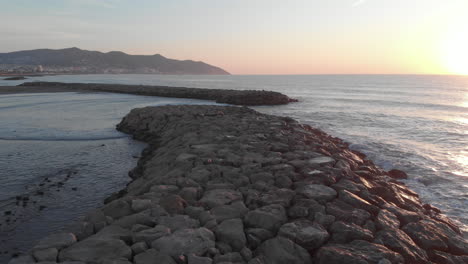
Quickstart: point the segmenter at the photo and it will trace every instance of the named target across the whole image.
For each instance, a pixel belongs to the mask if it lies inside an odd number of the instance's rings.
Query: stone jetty
[[[138,95],[196,99],[209,100],[213,100],[219,103],[223,103],[235,105],[244,105],[248,106],[261,105],[280,105],[298,101],[280,93],[269,91],[243,90],[210,89],[178,87],[158,86],[134,85],[110,84],[97,84],[75,83],[43,82],[27,82],[17,86],[16,91],[20,91],[25,88],[30,92],[53,91],[82,91],[105,92],[132,94]]]
[[[265,115],[244,107],[222,106],[163,106],[134,109],[118,124],[118,129],[148,143],[136,168],[129,173],[131,180],[126,188],[106,199],[104,206],[91,212],[69,232],[52,235],[41,240],[28,254],[12,259],[11,264],[39,263],[96,264],[182,264],[238,263],[263,264],[344,263],[348,264],[429,263],[468,263],[468,244],[455,224],[435,207],[421,202],[418,195],[398,180],[403,173],[395,171],[389,173],[376,166],[361,153],[349,149],[346,142],[287,117]]]

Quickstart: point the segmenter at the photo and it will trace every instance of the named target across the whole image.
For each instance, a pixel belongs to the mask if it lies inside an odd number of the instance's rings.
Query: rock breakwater
[[[63,83],[53,82],[28,82],[20,85],[20,87],[37,87],[39,92],[41,89],[48,88],[75,91],[84,91],[107,92],[141,95],[180,98],[185,98],[211,100],[221,103],[252,106],[257,105],[280,105],[298,101],[278,92],[266,91],[242,90],[208,89],[179,87],[156,86],[136,85],[106,84]]]
[[[129,173],[132,180],[125,189],[108,198],[104,207],[89,213],[72,232],[53,235],[39,242],[29,254],[14,259],[9,263],[117,263],[121,264],[172,263],[247,263],[251,264],[300,263],[468,263],[468,244],[454,223],[433,206],[421,203],[417,195],[392,176],[399,173],[388,173],[377,167],[362,154],[349,149],[348,144],[321,131],[299,123],[289,118],[266,115],[244,107],[200,106],[164,106],[134,109],[118,124],[118,129],[148,143],[136,168]]]

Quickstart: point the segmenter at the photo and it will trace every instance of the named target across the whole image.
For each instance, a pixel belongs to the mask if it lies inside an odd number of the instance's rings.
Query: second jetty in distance
[[[259,105],[279,105],[297,101],[281,93],[269,91],[247,90],[208,89],[198,88],[175,87],[161,86],[133,85],[108,84],[62,83],[58,82],[28,82],[15,87],[7,88],[13,92],[45,92],[68,91],[73,92],[80,91],[107,92],[154,96],[178,98],[184,98],[208,100],[213,100],[219,103],[223,103],[237,105],[246,105],[250,106]]]

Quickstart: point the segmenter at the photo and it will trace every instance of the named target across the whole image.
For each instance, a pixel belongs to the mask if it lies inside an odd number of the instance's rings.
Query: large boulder
[[[286,263],[291,264],[307,264],[311,263],[311,259],[309,254],[306,250],[289,239],[282,237],[275,237],[264,242],[256,251],[257,255],[262,256],[264,260],[264,263],[273,264],[282,264]]]
[[[156,263],[161,264],[176,264],[176,263],[170,256],[163,254],[159,252],[154,249],[150,249],[146,251],[136,255],[134,258],[133,263],[136,264],[152,264]]]
[[[241,219],[230,219],[224,221],[218,225],[215,232],[218,241],[224,242],[228,244],[236,251],[240,251],[245,245],[247,241],[245,236],[243,223]]]
[[[288,238],[294,242],[298,244],[308,250],[312,250],[317,248],[321,246],[329,237],[329,235],[325,228],[318,224],[304,219],[296,220],[296,221],[284,224],[279,230],[278,235]]]
[[[385,229],[376,233],[376,241],[384,245],[388,248],[392,250],[401,254],[405,259],[406,263],[423,264],[428,262],[428,257],[425,251],[418,247],[411,238],[399,229]]]
[[[53,234],[46,237],[38,242],[34,248],[35,249],[41,249],[56,248],[60,250],[60,249],[71,246],[73,244],[77,241],[77,239],[74,234],[70,233],[60,233],[56,234]]]
[[[179,230],[171,234],[172,235],[162,237],[152,242],[151,246],[155,249],[162,253],[169,255],[176,258],[182,255],[194,254],[202,256],[209,249],[215,247],[215,237],[213,233],[209,230],[205,228],[199,228],[197,229],[185,229]]]
[[[307,184],[309,185],[304,185],[299,187],[295,190],[297,193],[302,195],[306,197],[307,198],[313,199],[317,201],[327,202],[332,200],[337,196],[337,192],[333,189],[325,185],[317,184]]]
[[[384,209],[381,209],[378,214],[375,222],[378,229],[390,229],[399,228],[400,224],[400,222],[397,217],[396,215],[389,211]]]
[[[360,226],[351,223],[347,223],[340,221],[338,221],[333,223],[330,227],[330,231],[332,235],[331,241],[338,243],[346,243],[350,241],[357,240],[365,240],[370,241],[374,238],[372,232]]]
[[[172,232],[171,231],[168,227],[162,225],[158,225],[153,228],[143,230],[139,232],[133,234],[133,243],[141,242],[145,242],[149,245],[155,240],[168,235]]]
[[[219,206],[232,203],[232,202],[237,201],[242,199],[242,194],[239,192],[234,190],[228,189],[214,189],[205,192],[202,198],[199,202],[209,208],[213,208]]]
[[[360,240],[356,240],[348,244],[344,245],[340,244],[332,244],[321,247],[315,254],[315,263],[320,264],[375,264],[386,263],[399,264],[404,263],[403,257],[399,254],[390,250],[384,246]]]
[[[76,243],[71,246],[60,251],[58,258],[60,262],[69,261],[80,261],[94,263],[98,263],[104,260],[110,260],[123,258],[126,259],[130,259],[132,255],[132,250],[122,240],[114,239],[95,239],[89,238],[82,241]]]
[[[259,208],[255,210],[251,211],[246,215],[244,220],[246,225],[249,227],[253,227],[264,228],[272,231],[276,231],[281,225],[287,222],[286,211],[282,205],[273,204],[275,205],[270,205]]]

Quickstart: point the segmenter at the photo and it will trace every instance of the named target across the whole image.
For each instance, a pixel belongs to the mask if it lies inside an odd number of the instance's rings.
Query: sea
[[[43,81],[157,85],[185,87],[247,90],[276,90],[300,101],[282,106],[262,106],[253,108],[264,113],[291,117],[343,139],[351,144],[351,148],[363,152],[379,166],[387,170],[396,168],[407,172],[409,177],[404,183],[418,193],[424,203],[430,203],[458,222],[467,236],[468,227],[468,76],[420,75],[264,75],[191,76],[153,75],[63,75],[59,76],[29,77],[27,81]],[[20,94],[0,95],[0,261],[15,252],[28,250],[39,238],[62,229],[91,209],[101,206],[103,199],[113,192],[122,189],[129,180],[127,172],[134,167],[145,144],[115,130],[115,125],[133,108],[154,105],[181,104],[215,104],[210,101],[154,97],[105,93],[67,93]],[[0,81],[0,85],[16,85],[25,81]]]

